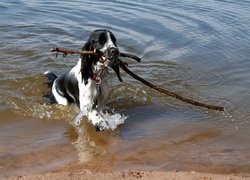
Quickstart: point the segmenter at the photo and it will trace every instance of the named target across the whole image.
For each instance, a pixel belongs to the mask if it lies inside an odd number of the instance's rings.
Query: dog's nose
[[[113,48],[110,48],[109,52],[111,57],[116,58],[119,56],[119,52],[118,48],[111,47]]]

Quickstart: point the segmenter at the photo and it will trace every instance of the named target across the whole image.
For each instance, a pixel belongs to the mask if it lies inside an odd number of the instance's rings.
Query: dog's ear
[[[84,82],[86,86],[88,83],[88,81],[89,77],[93,77],[93,73],[92,71],[91,64],[90,55],[81,55],[81,70],[80,70],[82,77],[82,79]]]
[[[83,51],[86,51],[91,50],[91,43],[88,41],[87,41],[82,48]]]
[[[93,74],[91,66],[91,59],[90,55],[82,55],[80,56],[81,60],[81,72],[82,78],[86,86],[88,83],[88,79],[93,76]],[[90,41],[86,42],[82,48],[82,50],[86,51],[89,50],[90,50],[91,43],[89,42]]]
[[[120,75],[119,65],[117,64],[113,65],[111,67],[115,72],[116,73],[118,78],[120,82],[124,82],[123,81]]]

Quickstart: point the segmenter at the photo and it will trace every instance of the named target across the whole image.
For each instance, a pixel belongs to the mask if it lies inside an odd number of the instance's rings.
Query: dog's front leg
[[[107,121],[103,119],[102,115],[95,109],[90,110],[92,111],[87,112],[87,116],[88,118],[95,127],[96,129],[96,131],[100,131],[107,130],[109,129],[109,125]]]
[[[102,116],[99,111],[100,109],[99,107],[98,109],[96,102],[98,102],[100,97],[100,93],[99,90],[96,85],[96,82],[90,79],[86,85],[83,83],[82,82],[79,86],[79,92],[80,110],[84,112],[89,120],[95,127],[97,131],[100,131],[109,129],[109,127],[108,123]],[[81,122],[78,122],[81,120],[77,120],[79,121],[74,123],[80,125]]]

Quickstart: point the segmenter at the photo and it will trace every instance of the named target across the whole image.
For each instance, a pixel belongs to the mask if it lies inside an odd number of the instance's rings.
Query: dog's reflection
[[[75,126],[77,127],[69,126],[69,128],[68,135],[67,135],[72,143],[76,149],[78,154],[78,158],[80,163],[85,163],[91,160],[93,157],[106,154],[108,150],[115,146],[119,141],[120,134],[119,132],[119,128],[113,131],[105,131],[97,132],[93,125],[86,120],[88,119],[83,119],[82,122],[81,126]]]

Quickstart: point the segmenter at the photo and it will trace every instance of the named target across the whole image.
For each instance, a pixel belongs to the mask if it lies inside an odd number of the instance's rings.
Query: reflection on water
[[[69,168],[83,167],[98,170],[127,170],[132,168],[146,170],[190,170],[223,173],[249,172],[250,148],[249,137],[250,133],[249,92],[250,86],[249,81],[250,69],[249,58],[250,26],[249,1],[196,1],[180,2],[159,0],[155,2],[145,1],[77,1],[66,2],[60,1],[4,1],[0,2],[1,17],[0,26],[0,49],[1,53],[0,82],[0,128],[0,176],[25,174]],[[119,83],[113,72],[110,76],[111,93],[106,107],[128,117],[125,122],[114,131],[102,132],[97,133],[92,125],[86,121],[78,128],[74,128],[71,123],[79,113],[79,109],[74,105],[66,107],[50,104],[42,98],[43,93],[48,91],[43,73],[48,70],[59,74],[75,65],[78,57],[70,54],[67,58],[58,57],[56,60],[49,48],[57,46],[72,49],[80,49],[86,40],[91,31],[98,28],[110,29],[116,36],[120,50],[142,57],[141,65],[124,58],[131,70],[150,82],[185,97],[202,102],[226,107],[227,112],[219,112],[192,106],[161,94],[141,84],[122,72],[124,83]]]

